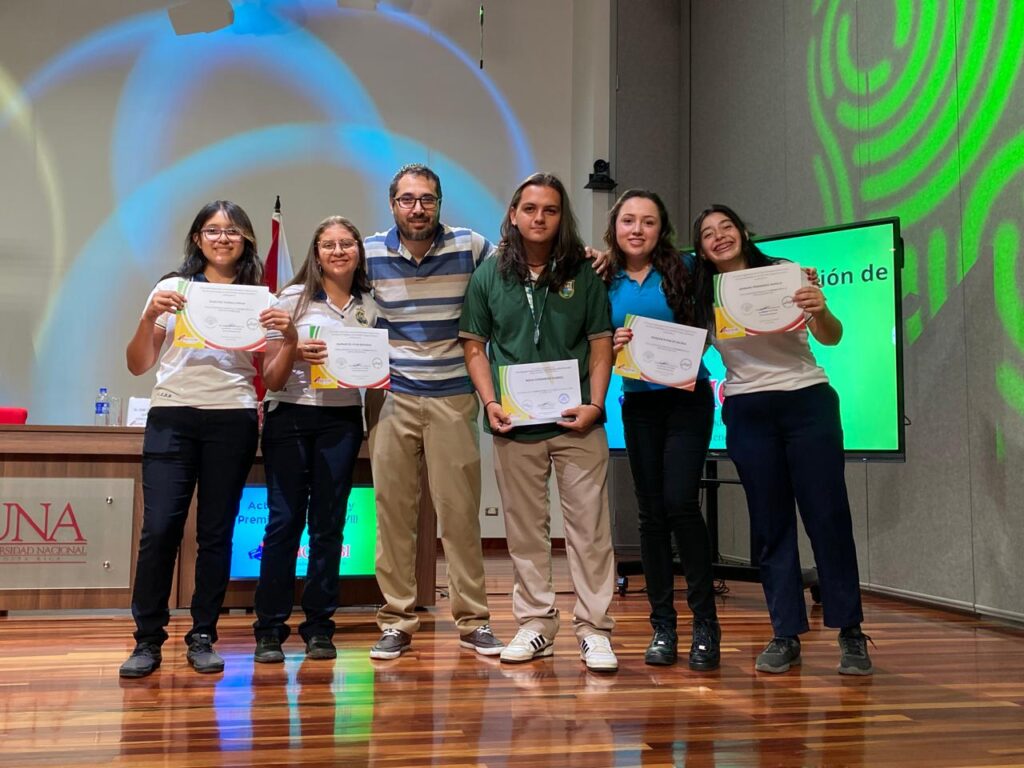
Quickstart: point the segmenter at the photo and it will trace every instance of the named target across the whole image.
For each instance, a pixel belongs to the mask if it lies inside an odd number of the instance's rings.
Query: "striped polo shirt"
[[[459,322],[466,290],[472,273],[479,264],[493,253],[494,247],[487,239],[467,228],[454,228],[441,224],[435,240],[419,264],[402,244],[397,227],[366,238],[365,245],[368,275],[378,307],[378,327],[389,331],[392,390],[398,393],[434,397],[473,393],[473,388],[465,367],[463,353],[458,338]]]

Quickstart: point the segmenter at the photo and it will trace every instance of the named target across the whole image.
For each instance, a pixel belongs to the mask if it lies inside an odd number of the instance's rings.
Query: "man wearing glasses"
[[[391,181],[389,196],[395,227],[365,239],[367,271],[379,309],[378,326],[388,329],[391,347],[391,388],[376,420],[370,418],[370,446],[375,479],[378,533],[376,574],[385,602],[376,615],[382,635],[370,652],[371,659],[393,659],[407,651],[420,622],[416,614],[416,538],[422,466],[427,471],[432,502],[438,516],[447,565],[451,608],[460,636],[460,645],[487,656],[500,654],[503,644],[491,633],[485,587],[479,517],[481,490],[477,400],[466,370],[458,336],[463,300],[473,270],[495,250],[486,238],[466,228],[450,227],[440,222],[441,186],[439,177],[427,166],[415,164],[401,167]]]

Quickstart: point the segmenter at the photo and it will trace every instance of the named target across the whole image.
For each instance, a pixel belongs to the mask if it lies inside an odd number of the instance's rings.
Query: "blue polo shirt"
[[[611,318],[614,328],[624,327],[626,315],[630,314],[668,322],[677,322],[662,290],[662,275],[652,266],[642,283],[638,283],[622,269],[614,276],[608,290],[608,294],[611,306]],[[640,380],[623,378],[623,392],[640,392],[667,389],[662,385]],[[698,381],[710,378],[710,373],[702,360],[698,374]]]

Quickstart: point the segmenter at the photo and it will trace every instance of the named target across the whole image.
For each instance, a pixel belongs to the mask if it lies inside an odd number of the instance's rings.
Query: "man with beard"
[[[374,473],[378,532],[375,573],[385,601],[376,616],[382,635],[370,652],[371,659],[393,659],[407,651],[420,622],[415,613],[416,583],[416,536],[422,469],[427,469],[432,502],[437,514],[446,558],[452,614],[460,634],[460,645],[487,656],[500,654],[503,644],[491,633],[485,587],[479,517],[481,487],[477,400],[466,370],[458,333],[464,295],[474,269],[494,251],[491,242],[467,228],[450,227],[440,222],[441,188],[440,178],[426,165],[412,164],[397,170],[388,193],[396,227],[365,239],[367,271],[379,309],[378,327],[387,328],[390,337],[391,387],[375,420],[371,419],[369,440]]]

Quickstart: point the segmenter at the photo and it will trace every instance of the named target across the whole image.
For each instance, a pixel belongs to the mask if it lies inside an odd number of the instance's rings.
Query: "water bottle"
[[[106,387],[100,387],[95,401],[94,420],[94,425],[99,426],[108,426],[110,413],[110,399]]]

